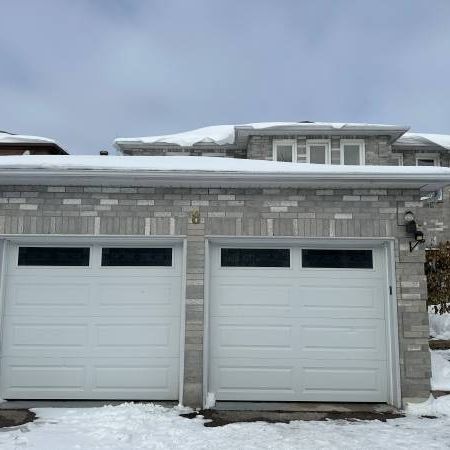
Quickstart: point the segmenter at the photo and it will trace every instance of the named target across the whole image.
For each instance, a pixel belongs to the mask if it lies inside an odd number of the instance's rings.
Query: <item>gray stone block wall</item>
[[[204,271],[205,235],[256,236],[328,237],[392,237],[396,239],[395,257],[397,286],[401,380],[403,398],[427,398],[430,390],[430,358],[428,348],[428,320],[426,308],[426,282],[423,270],[424,252],[422,247],[410,254],[409,239],[400,223],[406,209],[415,210],[421,206],[417,190],[353,189],[209,189],[126,187],[2,186],[0,190],[0,234],[148,235],[184,235],[187,240],[186,321],[184,403],[193,406],[202,406],[202,387]],[[191,213],[198,208],[201,219],[199,225],[191,224]]]
[[[128,149],[126,153],[130,155],[157,155],[213,156],[267,160],[273,160],[273,139],[295,139],[297,143],[297,162],[306,162],[306,136],[275,136],[254,136],[249,138],[247,149],[239,149],[225,148],[203,144],[196,145],[192,147],[184,147],[169,145],[163,145],[151,149],[139,148]],[[445,188],[443,200],[439,202],[424,202],[424,207],[417,219],[426,237],[427,246],[431,247],[437,243],[450,239],[450,188]],[[393,148],[387,137],[379,136],[363,137],[365,144],[365,157],[367,165],[399,165],[399,160],[403,159],[403,166],[416,165],[416,154],[425,152],[420,150]],[[331,139],[331,164],[339,164],[341,136],[318,136],[307,137],[317,139]],[[439,152],[441,166],[450,167],[450,154],[446,151]],[[358,139],[362,136],[346,136],[345,139]]]

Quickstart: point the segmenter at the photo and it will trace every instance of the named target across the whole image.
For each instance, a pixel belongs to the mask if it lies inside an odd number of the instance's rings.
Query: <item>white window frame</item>
[[[347,145],[359,145],[360,159],[360,164],[358,165],[365,165],[365,143],[364,139],[344,139],[340,141],[340,164],[344,166],[344,146]]]
[[[281,140],[274,140],[273,143],[273,160],[278,162],[277,157],[277,147],[280,145],[291,145],[292,151],[292,162],[297,162],[297,141],[294,139],[285,139]]]
[[[418,165],[418,161],[422,159],[429,159],[434,161],[434,166],[436,167],[440,166],[440,157],[438,153],[416,153],[415,157],[416,165],[417,167]]]
[[[434,161],[434,166],[439,168],[440,164],[440,155],[437,153],[416,153],[415,157],[416,165],[417,167],[419,159],[429,159]],[[420,197],[422,201],[429,201],[431,204],[434,201],[443,202],[443,190],[442,188],[435,191],[436,192],[426,193]]]
[[[327,139],[308,139],[306,142],[306,153],[307,163],[310,163],[310,147],[314,145],[324,145],[326,146],[325,153],[325,164],[331,164],[331,141]]]

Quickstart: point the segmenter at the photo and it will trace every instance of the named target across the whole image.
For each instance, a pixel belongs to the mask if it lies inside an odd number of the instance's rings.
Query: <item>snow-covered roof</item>
[[[404,147],[410,146],[414,147],[418,146],[425,147],[429,147],[438,146],[448,150],[450,150],[450,135],[440,134],[418,133],[412,133],[408,132],[399,138],[395,143],[395,145],[406,146]]]
[[[119,147],[124,145],[137,144],[145,144],[149,145],[162,144],[171,144],[179,146],[188,147],[198,144],[232,145],[236,143],[236,137],[239,132],[243,133],[255,131],[288,132],[294,133],[310,131],[315,132],[332,132],[339,133],[352,131],[355,132],[366,132],[370,130],[379,132],[383,131],[387,134],[394,133],[397,137],[407,131],[408,127],[393,125],[358,123],[309,122],[262,122],[260,123],[255,123],[228,125],[220,125],[204,127],[189,131],[165,135],[128,138],[118,138],[114,140],[115,145]]]
[[[76,185],[149,185],[192,186],[301,186],[308,187],[381,186],[420,187],[439,184],[440,186],[450,184],[450,168],[413,166],[356,166],[289,163],[271,161],[208,157],[180,156],[86,156],[64,155],[44,156],[5,156],[0,159],[0,184],[35,184],[68,183]]]
[[[49,143],[58,145],[55,140],[44,137],[25,135],[20,135],[4,132],[0,132],[0,144],[3,143]]]

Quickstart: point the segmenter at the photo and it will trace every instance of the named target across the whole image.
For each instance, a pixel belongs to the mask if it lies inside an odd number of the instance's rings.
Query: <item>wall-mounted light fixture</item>
[[[406,231],[408,234],[414,236],[415,242],[409,242],[410,252],[411,252],[420,244],[425,242],[424,236],[423,232],[417,229],[417,225],[413,211],[407,211],[404,216]]]

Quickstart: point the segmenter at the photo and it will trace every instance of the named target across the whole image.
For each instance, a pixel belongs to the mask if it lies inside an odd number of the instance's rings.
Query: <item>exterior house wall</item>
[[[297,143],[297,162],[304,162],[306,157],[306,139],[331,139],[331,159],[334,164],[339,163],[340,145],[341,136],[313,136],[309,137],[293,135],[272,136],[264,135],[254,135],[249,137],[248,145],[246,150],[225,148],[203,144],[192,147],[180,147],[167,145],[150,149],[138,148],[126,150],[126,154],[133,155],[148,155],[161,156],[165,155],[206,156],[216,156],[265,160],[273,160],[273,141],[277,139],[294,139]],[[424,208],[418,212],[417,218],[419,225],[424,232],[428,246],[432,246],[441,241],[450,239],[450,188],[445,188],[442,202],[424,202]],[[405,166],[416,165],[416,154],[425,152],[421,150],[398,148],[389,143],[388,137],[380,136],[363,137],[365,144],[365,164],[370,165],[399,165],[401,160]],[[450,153],[445,151],[435,152],[428,149],[427,152],[439,154],[441,166],[450,167]],[[362,136],[345,136],[344,139],[360,139]]]
[[[446,241],[450,240],[450,187],[445,187],[443,191],[442,201],[424,201],[423,206],[418,215],[418,222],[425,235],[427,246],[433,246],[442,241]],[[394,147],[394,152],[402,152],[404,166],[415,166],[417,154],[439,154],[440,165],[444,167],[450,167],[450,153],[447,151],[435,151],[428,149],[427,151],[410,149],[410,148],[401,150]]]
[[[395,259],[397,286],[401,387],[403,399],[426,399],[430,390],[430,357],[428,347],[428,319],[426,307],[426,282],[423,269],[424,253],[420,247],[411,254],[404,226],[398,225],[406,209],[420,208],[418,190],[352,189],[234,189],[149,188],[131,187],[126,188],[51,186],[2,186],[0,190],[0,234],[148,235],[185,235],[187,241],[186,321],[185,354],[184,403],[191,406],[202,406],[204,305],[205,237],[211,235],[240,236],[333,237],[370,237],[395,238]],[[202,220],[197,225],[191,223],[191,212],[198,209]]]

